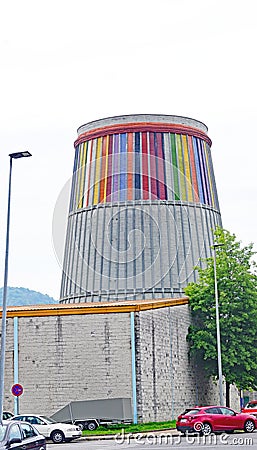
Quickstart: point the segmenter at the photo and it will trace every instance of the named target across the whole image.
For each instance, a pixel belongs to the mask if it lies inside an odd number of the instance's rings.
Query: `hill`
[[[7,296],[7,305],[17,306],[28,305],[38,304],[42,304],[59,303],[55,299],[51,297],[46,294],[43,294],[39,292],[25,288],[19,287],[8,287]],[[2,304],[3,288],[0,288],[0,307]]]

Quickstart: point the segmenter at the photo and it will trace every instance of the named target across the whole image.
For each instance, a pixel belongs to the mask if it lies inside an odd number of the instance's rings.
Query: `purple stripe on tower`
[[[165,190],[164,169],[164,161],[163,140],[163,135],[162,133],[158,133],[156,134],[157,146],[157,153],[158,161],[157,165],[158,167],[158,174],[157,178],[158,178],[159,193],[158,198],[164,201],[167,197],[166,196]]]
[[[128,134],[124,133],[120,135],[120,201],[125,201],[127,198],[127,154],[126,152],[127,148],[126,144],[127,140],[127,135]]]
[[[112,200],[114,201],[118,201],[119,181],[119,136],[120,135],[116,134],[114,136],[114,155],[113,153],[114,161],[113,180],[113,185]]]
[[[155,141],[154,133],[152,132],[149,133],[150,137],[150,167],[151,187],[151,200],[154,200],[158,198],[157,195],[157,188],[156,171],[155,152],[155,146],[154,139]]]
[[[140,145],[140,134],[141,133],[137,132],[135,134],[135,156],[134,154],[135,160],[135,193],[134,197],[136,201],[137,200],[141,199],[141,191],[140,193],[141,187],[141,178],[140,159],[140,154],[141,150]]]

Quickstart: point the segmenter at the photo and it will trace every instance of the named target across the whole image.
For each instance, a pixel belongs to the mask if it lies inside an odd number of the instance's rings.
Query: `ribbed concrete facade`
[[[151,115],[130,115],[99,120],[80,127],[75,145],[75,156],[61,290],[61,302],[83,302],[134,299],[169,298],[183,295],[183,289],[191,281],[195,280],[194,267],[211,254],[210,248],[213,242],[212,230],[221,223],[217,194],[210,150],[211,142],[207,134],[207,128],[201,121],[175,116]]]

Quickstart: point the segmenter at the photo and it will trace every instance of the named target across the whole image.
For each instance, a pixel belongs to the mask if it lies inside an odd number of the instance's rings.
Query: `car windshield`
[[[3,441],[5,437],[7,426],[8,425],[3,424],[1,425],[0,423],[0,441]]]
[[[11,419],[9,418],[13,417],[13,414],[9,412],[3,412],[3,418],[7,419]]]
[[[200,410],[199,409],[195,409],[196,408],[192,409],[186,409],[182,415],[193,415],[198,414]]]
[[[254,409],[257,409],[257,403],[249,403],[244,407],[249,409],[251,408]]]
[[[52,423],[53,424],[57,422],[55,421],[54,420],[50,418],[45,416],[41,416],[43,420],[44,419],[47,423]]]

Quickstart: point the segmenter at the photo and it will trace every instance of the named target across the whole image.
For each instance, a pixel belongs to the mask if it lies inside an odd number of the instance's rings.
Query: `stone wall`
[[[24,392],[20,399],[20,411],[38,413],[50,415],[71,401],[78,400],[101,398],[131,397],[131,375],[130,324],[129,313],[119,314],[75,315],[48,317],[19,318],[19,383],[23,385]],[[8,319],[7,348],[4,409],[13,411],[13,397],[10,390],[13,383],[13,319]]]
[[[20,399],[20,412],[31,412],[50,415],[71,401],[103,398],[132,397],[131,334],[129,313],[111,313],[105,314],[55,316],[43,317],[22,317],[18,319],[19,349],[19,382],[24,386],[24,392]],[[196,367],[188,357],[188,345],[186,337],[190,320],[189,306],[185,305],[135,313],[136,357],[137,399],[139,421],[159,421],[173,419],[187,407],[199,404],[219,404],[218,385],[211,380],[207,380],[201,367]],[[14,398],[11,393],[11,387],[14,383],[14,360],[13,319],[8,319],[7,328],[6,368],[4,409],[13,411]],[[231,407],[239,410],[239,397],[237,391],[232,389]]]
[[[189,309],[186,305],[173,308],[166,308],[138,313],[136,319],[137,343],[137,394],[139,419],[146,421],[161,421],[175,418],[187,407],[198,405],[219,404],[219,391],[218,384],[211,379],[207,379],[201,365],[195,365],[188,355],[189,348],[186,339],[190,322],[190,314]],[[236,410],[240,410],[240,400],[238,390],[231,386],[231,407]],[[224,404],[225,402],[225,383],[224,385]]]
[[[195,372],[188,358],[188,345],[186,341],[186,336],[189,323],[189,318],[188,307],[181,306],[174,308],[167,308],[149,311],[138,314],[136,323],[138,340],[137,345],[138,382],[138,395],[139,417],[145,420],[156,420],[160,421],[175,418],[187,406],[197,404],[197,386]]]

